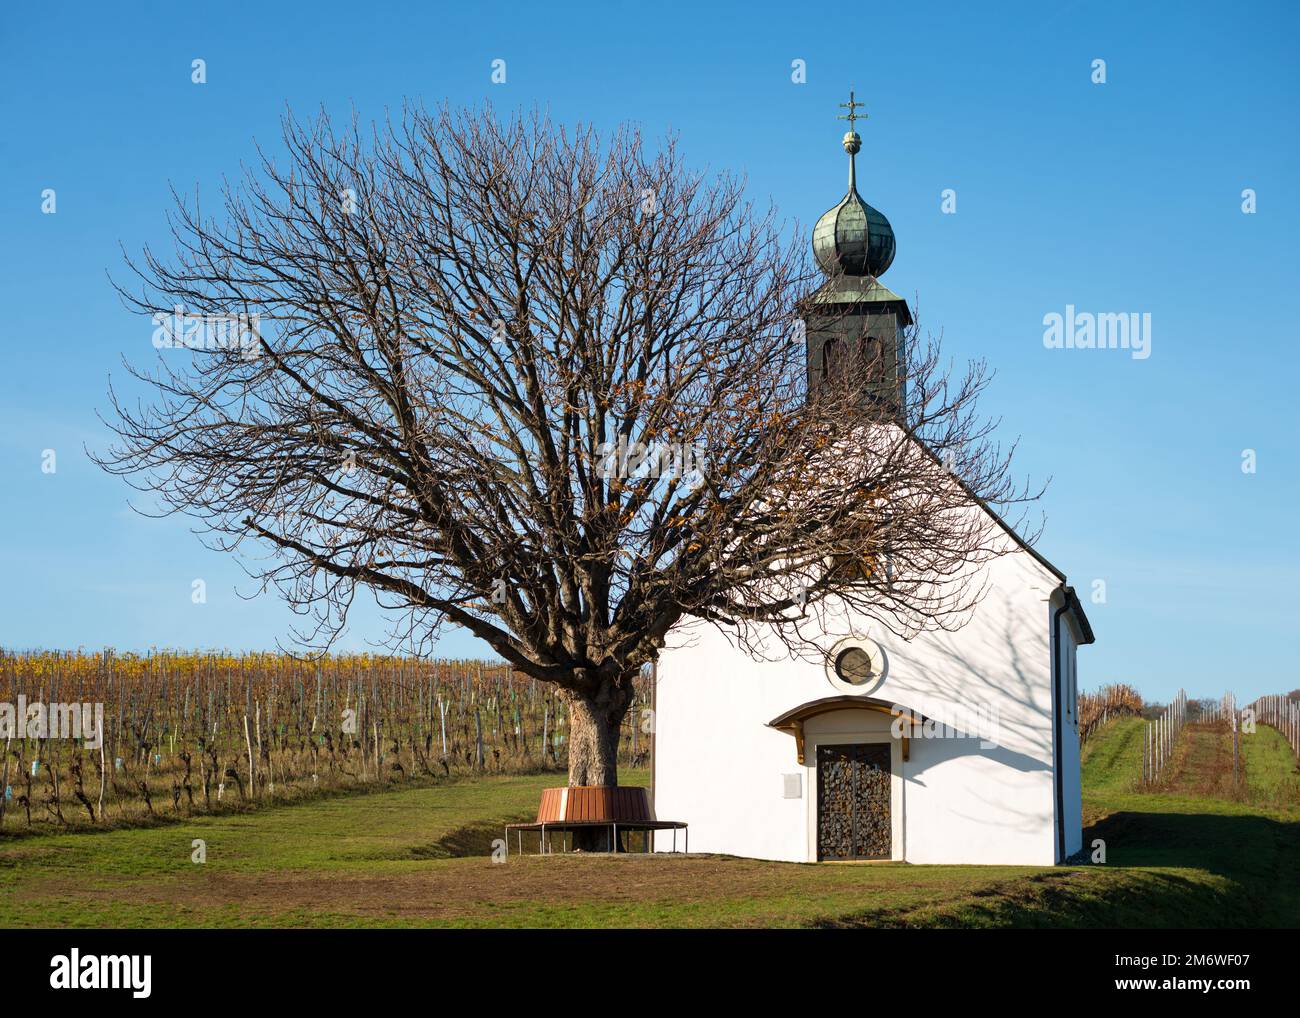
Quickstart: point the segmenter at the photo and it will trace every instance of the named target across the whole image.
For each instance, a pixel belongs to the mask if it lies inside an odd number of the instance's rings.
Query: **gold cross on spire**
[[[842,108],[846,108],[850,111],[843,115],[838,115],[836,119],[843,119],[849,122],[850,131],[854,130],[853,124],[856,119],[867,119],[868,115],[864,113],[860,115],[856,113],[856,108],[865,106],[866,103],[856,102],[854,98],[855,94],[853,89],[850,89],[850,102],[838,104]]]

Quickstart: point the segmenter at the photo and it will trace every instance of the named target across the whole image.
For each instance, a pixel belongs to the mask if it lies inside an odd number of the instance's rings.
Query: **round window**
[[[852,646],[837,654],[834,665],[835,671],[840,680],[855,686],[867,685],[874,676],[874,669],[871,657],[862,647]]]
[[[857,696],[869,695],[882,686],[889,670],[888,657],[882,648],[863,634],[855,634],[840,640],[826,651],[824,666],[827,679],[832,686],[842,693]]]

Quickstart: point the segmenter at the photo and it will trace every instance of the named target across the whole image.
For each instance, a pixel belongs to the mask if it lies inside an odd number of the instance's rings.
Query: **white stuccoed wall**
[[[988,592],[965,626],[953,633],[926,633],[906,643],[878,625],[854,619],[853,628],[878,643],[888,658],[886,680],[869,695],[928,714],[949,714],[954,704],[991,705],[999,720],[998,746],[982,749],[979,739],[912,739],[908,763],[894,750],[894,857],[916,863],[1052,864],[1056,856],[1049,597],[1060,581],[1025,551],[1015,551],[988,564]],[[767,727],[767,722],[802,703],[843,693],[828,681],[823,664],[799,660],[754,661],[712,626],[696,622],[675,629],[660,656],[656,692],[655,811],[660,818],[690,823],[690,850],[789,861],[815,861],[816,741],[870,741],[887,736],[888,717],[861,711],[831,713],[807,722],[805,766],[797,764],[794,737]],[[1072,722],[1066,720],[1063,747],[1068,853],[1078,849],[1080,800],[1077,743]],[[783,774],[802,773],[802,798],[783,798]],[[1063,643],[1063,660],[1071,670],[1076,646],[1068,634]],[[672,839],[661,833],[656,848],[666,851]],[[828,648],[844,633],[836,632],[825,639]]]

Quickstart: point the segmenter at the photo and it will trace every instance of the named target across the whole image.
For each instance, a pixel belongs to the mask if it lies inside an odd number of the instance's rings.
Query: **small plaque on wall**
[[[784,787],[784,798],[789,799],[798,799],[802,797],[802,774],[797,773],[783,775]]]

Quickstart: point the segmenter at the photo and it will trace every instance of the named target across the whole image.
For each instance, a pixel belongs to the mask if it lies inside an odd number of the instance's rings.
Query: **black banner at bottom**
[[[714,995],[723,981],[734,992],[764,992],[774,979],[789,987],[812,980],[819,995],[859,994],[877,980],[896,1003],[947,998],[989,1003],[1040,991],[1077,1005],[1120,997],[1165,997],[1183,1007],[1196,998],[1219,1007],[1244,994],[1274,996],[1295,987],[1295,933],[1262,931],[936,931],[718,931],[226,930],[12,930],[0,932],[6,1004],[68,997],[83,1005],[109,1000],[128,1007],[202,1003],[206,1011],[225,1003],[246,1005],[250,996],[329,1006],[377,1001],[398,990],[416,994],[437,988],[435,999],[450,1002],[448,993],[480,995],[485,1007],[537,1004],[540,986],[551,1003],[649,1003],[661,992],[670,1000]]]

